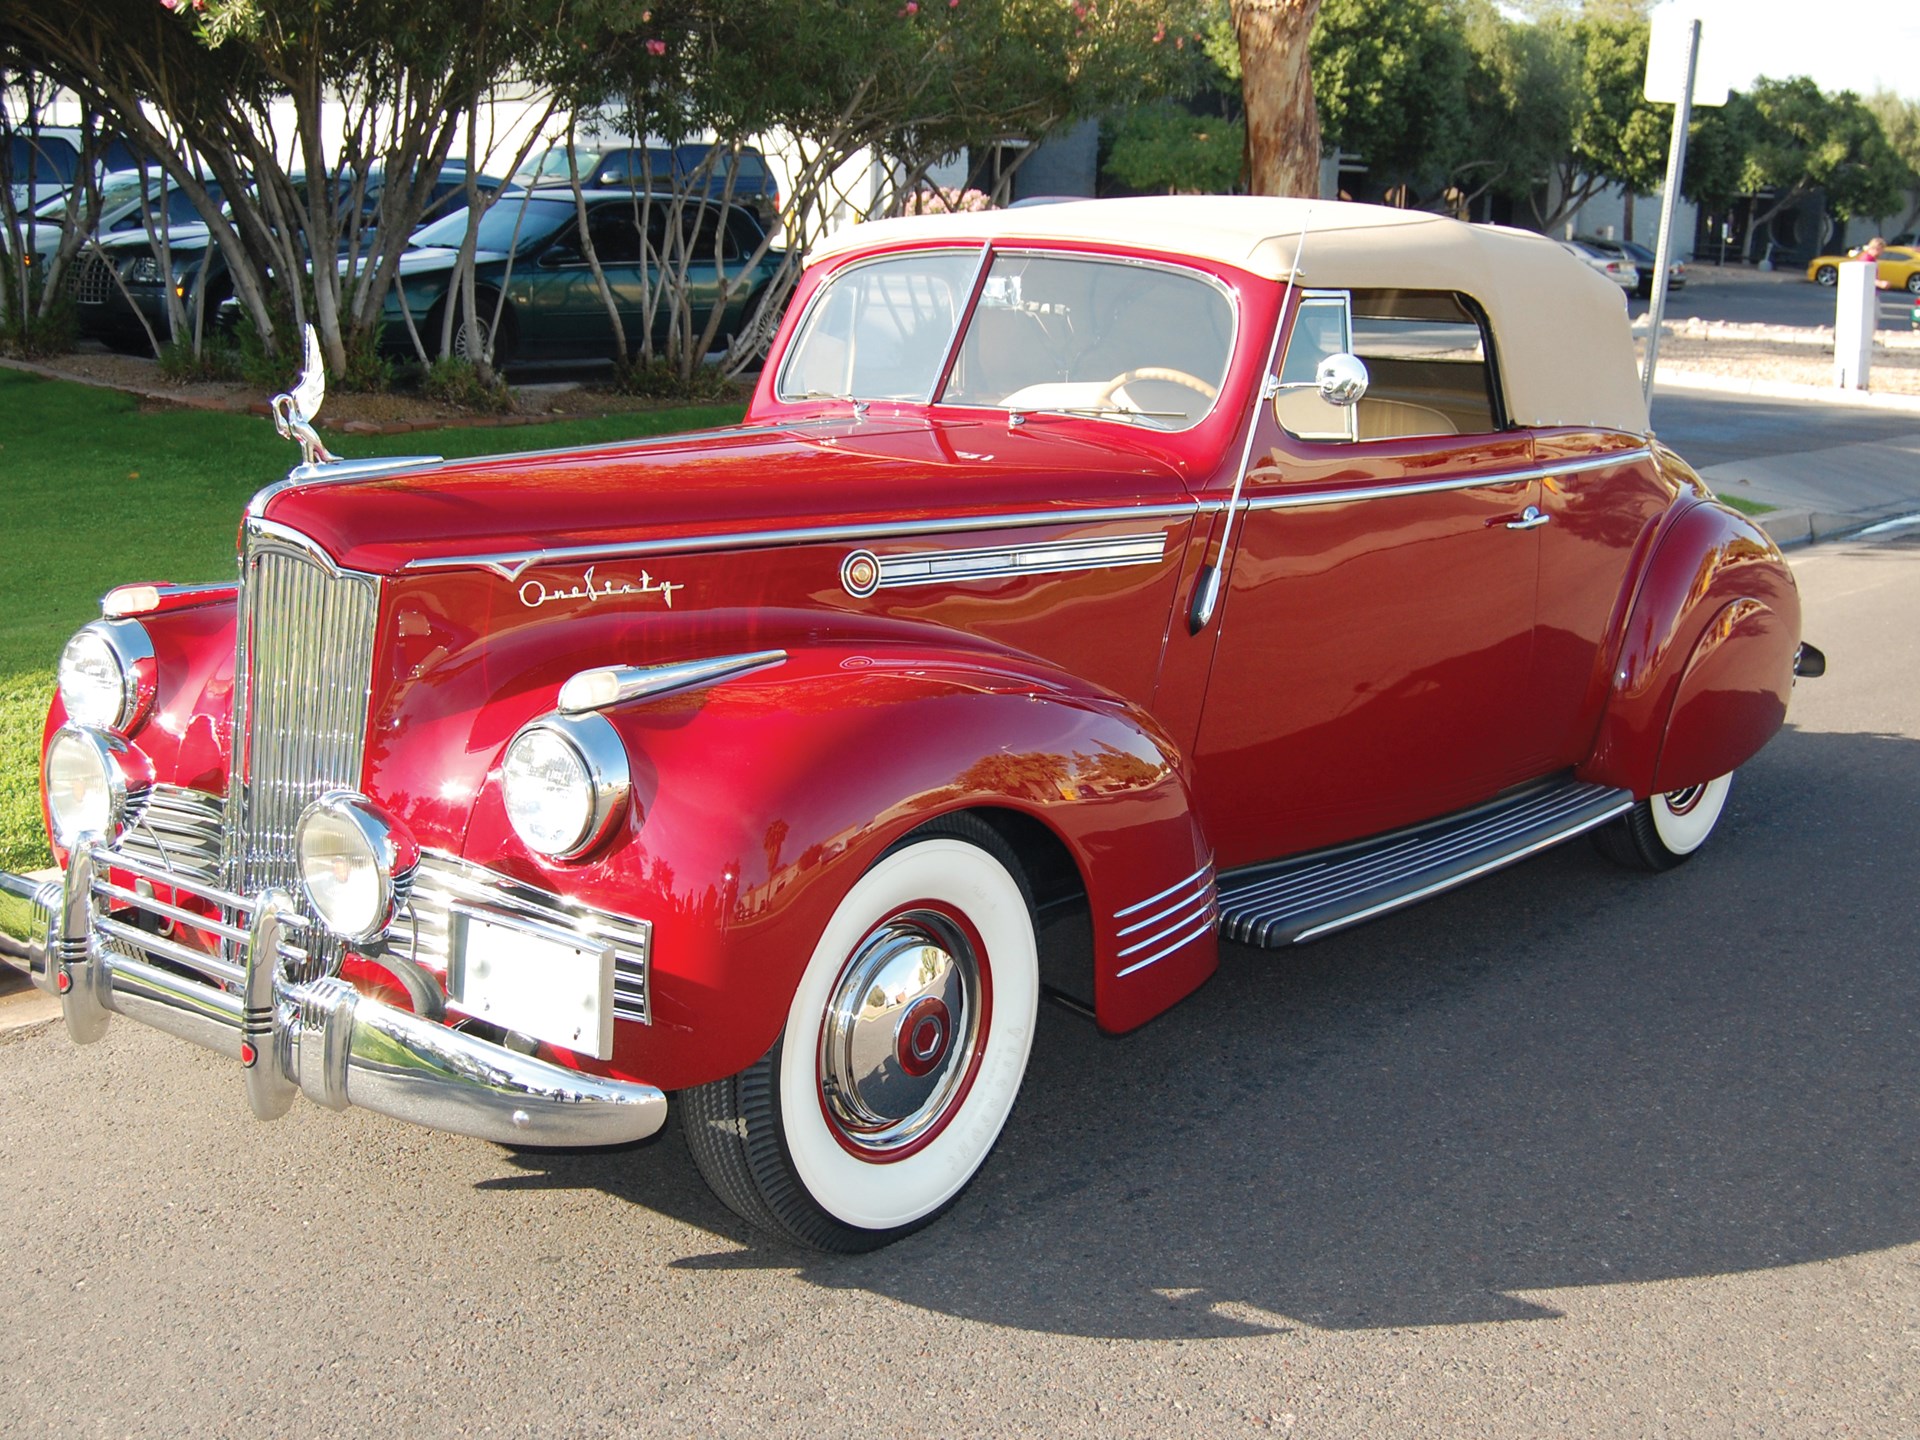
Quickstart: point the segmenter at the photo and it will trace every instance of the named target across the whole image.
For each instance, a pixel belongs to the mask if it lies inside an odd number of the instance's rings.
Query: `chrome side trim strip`
[[[412,559],[402,567],[405,571],[463,568],[484,568],[512,581],[533,565],[693,552],[727,551],[775,546],[897,538],[985,530],[1192,517],[1202,508],[1196,501],[1179,503],[954,517],[913,522],[892,521],[863,524],[774,529],[636,540],[608,544]]]
[[[1148,535],[1087,539],[951,551],[927,551],[876,557],[878,572],[877,588],[909,587],[947,582],[1126,567],[1160,562],[1165,556],[1167,537],[1165,531]]]
[[[731,677],[784,663],[789,658],[786,651],[777,649],[685,662],[642,667],[602,667],[577,673],[561,686],[557,705],[562,714],[571,715],[587,713],[642,699],[649,699],[710,685]]]
[[[1192,885],[1210,875],[1213,869],[1213,862],[1209,861],[1187,877],[1144,900],[1114,912],[1114,919],[1119,920],[1155,904]]]
[[[1264,496],[1245,502],[1249,511],[1279,510],[1402,497],[1458,490],[1530,482],[1651,459],[1651,448],[1640,447],[1562,464],[1386,486],[1364,487],[1341,491],[1307,491],[1296,494]]]

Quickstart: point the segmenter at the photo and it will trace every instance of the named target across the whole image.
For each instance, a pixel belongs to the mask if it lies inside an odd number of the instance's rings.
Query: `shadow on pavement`
[[[1021,1103],[992,1161],[957,1207],[929,1229],[876,1255],[840,1260],[797,1253],[748,1233],[703,1190],[681,1145],[588,1155],[524,1154],[512,1186],[598,1187],[724,1236],[743,1247],[674,1262],[685,1269],[786,1268],[823,1287],[869,1291],[930,1310],[1027,1330],[1126,1338],[1222,1336],[1291,1327],[1356,1328],[1539,1318],[1558,1313],[1530,1291],[1763,1270],[1920,1240],[1920,1049],[1914,954],[1920,874],[1920,742],[1898,737],[1787,732],[1742,774],[1711,848],[1667,877],[1621,873],[1578,842],[1431,904],[1287,956],[1229,947],[1220,973],[1196,998],[1135,1036],[1107,1041],[1064,1012],[1045,1012]]]

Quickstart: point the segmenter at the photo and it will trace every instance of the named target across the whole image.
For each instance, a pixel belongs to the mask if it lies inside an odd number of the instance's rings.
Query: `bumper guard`
[[[624,1143],[653,1135],[666,1121],[666,1098],[653,1086],[578,1073],[368,998],[340,978],[293,979],[287,966],[306,957],[287,937],[309,925],[283,891],[246,898],[195,883],[184,886],[219,905],[229,920],[219,921],[109,884],[108,868],[179,886],[181,877],[102,848],[97,839],[84,836],[73,848],[63,880],[40,882],[0,870],[0,894],[29,902],[38,923],[22,947],[35,985],[61,999],[67,1029],[76,1044],[99,1040],[116,1012],[241,1062],[249,1106],[264,1121],[286,1114],[297,1092],[330,1109],[366,1108],[410,1123],[502,1143],[577,1146]],[[232,943],[242,963],[206,955],[108,916],[96,901],[117,897],[146,910],[222,936]],[[208,976],[211,984],[125,953],[137,948]]]

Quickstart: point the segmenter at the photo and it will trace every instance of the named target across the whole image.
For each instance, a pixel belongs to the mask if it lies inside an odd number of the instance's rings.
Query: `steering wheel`
[[[1142,367],[1128,370],[1105,383],[1098,396],[1099,403],[1110,403],[1117,392],[1131,382],[1138,380],[1160,381],[1175,384],[1194,391],[1211,401],[1217,398],[1217,388],[1182,370],[1164,367]]]

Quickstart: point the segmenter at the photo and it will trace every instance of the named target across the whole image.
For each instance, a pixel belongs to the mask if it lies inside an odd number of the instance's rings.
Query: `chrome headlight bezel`
[[[503,807],[517,837],[537,854],[555,860],[572,860],[592,852],[603,842],[631,799],[631,769],[625,746],[614,726],[600,713],[574,715],[552,714],[524,725],[502,753],[499,775]],[[577,763],[586,791],[578,825],[562,825],[559,831],[532,833],[522,817],[527,807],[515,804],[515,753],[527,746],[553,743],[563,746]]]
[[[407,829],[362,794],[347,790],[327,791],[306,807],[295,827],[295,862],[304,898],[311,916],[333,935],[351,944],[367,944],[383,936],[391,927],[397,914],[402,883],[419,863],[419,846]],[[356,858],[370,868],[374,884],[373,903],[363,915],[342,915],[330,903],[326,887],[315,887],[308,846],[319,826],[326,826],[334,836],[349,841],[358,853]]]
[[[48,744],[42,762],[41,786],[54,843],[69,850],[83,834],[94,833],[110,844],[117,839],[125,825],[130,795],[135,789],[124,762],[126,747],[118,737],[78,724],[63,725]],[[55,798],[54,775],[57,754],[65,752],[92,763],[106,803],[100,815],[64,813]]]
[[[70,724],[127,735],[139,727],[150,713],[157,687],[157,664],[150,635],[138,621],[123,618],[94,621],[74,633],[63,650],[57,672],[57,684]],[[103,659],[111,669],[96,678],[85,675],[80,667],[89,659]]]

